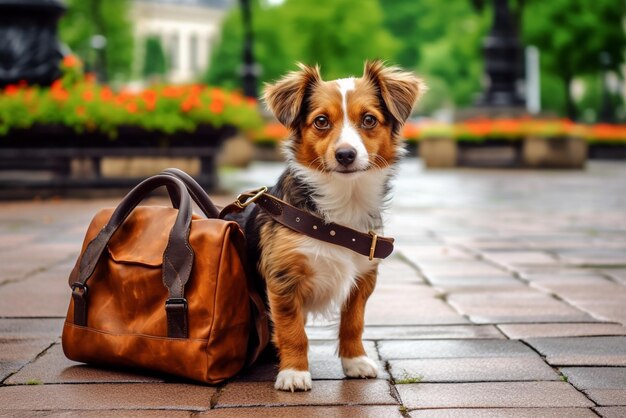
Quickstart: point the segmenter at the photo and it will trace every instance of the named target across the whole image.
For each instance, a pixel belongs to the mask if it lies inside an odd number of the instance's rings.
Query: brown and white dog
[[[306,210],[330,222],[342,224],[363,232],[373,231],[382,235],[382,211],[389,193],[394,164],[403,153],[399,133],[423,88],[421,81],[412,74],[393,67],[385,67],[381,61],[366,62],[363,77],[323,81],[318,68],[300,65],[300,70],[291,73],[265,90],[265,101],[278,120],[290,130],[290,138],[286,141],[287,167],[270,193],[301,209]],[[290,391],[311,389],[312,383],[308,365],[308,342],[304,327],[308,314],[327,314],[341,310],[338,353],[346,376],[366,378],[377,376],[377,363],[366,356],[361,339],[363,330],[365,303],[375,287],[378,262],[339,246],[316,240],[293,231],[272,220],[264,211],[255,208],[245,219],[251,261],[264,281],[273,325],[273,340],[278,352],[280,363],[275,389]]]

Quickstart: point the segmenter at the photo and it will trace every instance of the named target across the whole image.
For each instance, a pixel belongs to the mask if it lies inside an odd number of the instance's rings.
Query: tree
[[[157,76],[163,76],[167,73],[167,68],[165,54],[159,37],[153,36],[148,36],[145,41],[145,51],[142,75],[146,78]]]
[[[318,0],[312,8],[311,3],[296,0],[286,0],[283,4],[276,6],[265,6],[253,1],[253,28],[255,39],[254,50],[255,58],[262,68],[261,81],[273,81],[289,70],[295,68],[295,62],[299,61],[310,64],[319,63],[326,78],[333,78],[361,74],[364,60],[370,58],[392,59],[398,45],[391,34],[383,27],[382,12],[377,0]],[[229,87],[240,86],[237,70],[241,64],[243,37],[240,12],[235,8],[225,20],[222,30],[221,42],[213,52],[207,78],[210,83]]]
[[[68,10],[60,22],[60,37],[67,45],[89,65],[97,65],[105,78],[112,78],[123,79],[128,77],[131,69],[133,54],[133,44],[132,27],[128,15],[130,0],[67,0]],[[96,53],[92,47],[91,42],[94,35],[102,35],[106,40],[106,45]]]
[[[625,8],[624,1],[608,0],[552,0],[548,1],[528,1],[524,8],[524,24],[523,33],[525,42],[540,47],[542,73],[554,74],[561,80],[567,114],[575,120],[578,113],[570,91],[572,80],[576,77],[597,74],[600,70],[600,54],[605,51],[611,58],[611,68],[617,71],[624,61],[623,51],[626,47],[626,40],[623,23]],[[541,95],[545,97],[545,91]]]
[[[424,98],[423,109],[432,110],[440,106],[462,106],[470,104],[480,89],[482,70],[481,43],[490,22],[488,13],[476,13],[469,1],[458,1],[442,2],[438,0],[395,0],[384,4],[385,25],[400,41],[400,48],[395,58],[398,63],[406,68],[414,69],[425,78],[431,90]]]

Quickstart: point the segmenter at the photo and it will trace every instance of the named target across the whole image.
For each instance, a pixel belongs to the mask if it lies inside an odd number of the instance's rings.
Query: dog
[[[388,198],[394,165],[404,152],[399,134],[415,103],[424,89],[422,81],[411,73],[385,66],[381,61],[365,62],[363,77],[323,81],[318,66],[299,65],[299,69],[265,88],[264,99],[269,109],[291,134],[285,142],[287,167],[269,193],[328,222],[338,223],[366,233],[370,230],[381,235],[383,226],[382,211]],[[346,376],[356,378],[372,378],[378,375],[377,363],[366,355],[361,339],[363,330],[365,305],[375,286],[379,259],[372,260],[349,249],[314,239],[289,229],[273,220],[268,214],[256,207],[246,215],[245,227],[248,244],[248,256],[265,286],[266,297],[273,326],[272,339],[279,358],[279,370],[275,383],[275,389],[287,391],[306,391],[311,389],[312,383],[308,362],[308,343],[305,327],[308,314],[328,314],[340,310],[339,339],[338,353]]]

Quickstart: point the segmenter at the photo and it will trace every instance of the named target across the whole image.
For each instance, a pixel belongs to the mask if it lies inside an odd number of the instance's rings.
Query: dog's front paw
[[[301,371],[290,369],[286,369],[279,372],[275,384],[274,389],[293,392],[296,391],[307,391],[312,389],[312,381],[310,371]]]
[[[377,364],[366,356],[358,356],[360,357],[348,358],[341,358],[344,373],[347,377],[364,378],[372,377],[373,378],[377,376],[378,372],[378,368]]]

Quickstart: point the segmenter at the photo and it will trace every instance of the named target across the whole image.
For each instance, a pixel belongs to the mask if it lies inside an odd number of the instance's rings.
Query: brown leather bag
[[[218,211],[198,184],[185,173],[170,169],[139,184],[125,197],[116,209],[103,209],[93,219],[88,229],[81,253],[69,279],[72,294],[62,337],[63,352],[70,359],[81,362],[105,365],[150,369],[209,383],[217,383],[234,375],[256,359],[268,342],[269,330],[263,302],[246,275],[244,237],[238,223],[217,219]],[[167,186],[174,208],[138,205],[148,193],[161,186]],[[198,205],[208,218],[192,214],[191,196]]]

